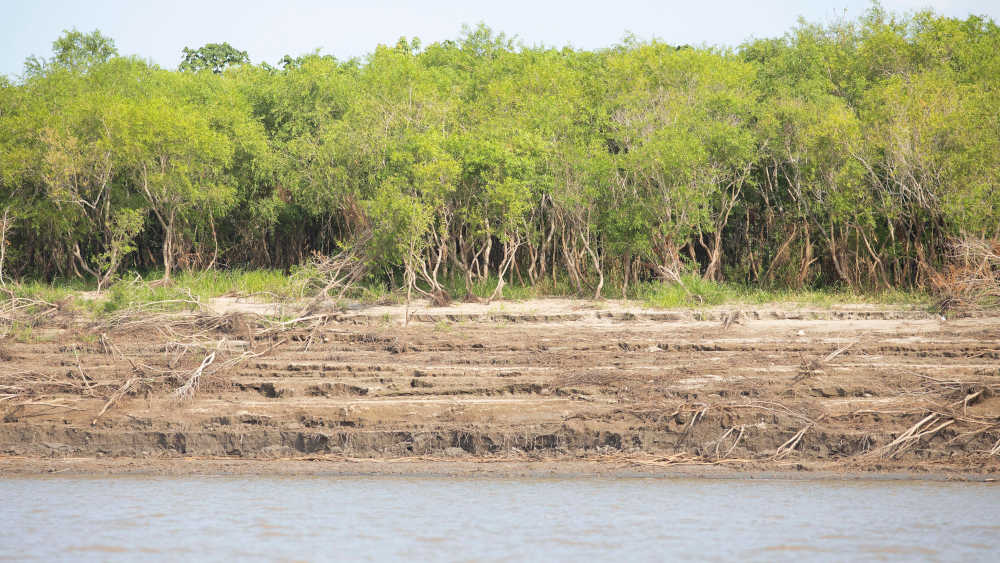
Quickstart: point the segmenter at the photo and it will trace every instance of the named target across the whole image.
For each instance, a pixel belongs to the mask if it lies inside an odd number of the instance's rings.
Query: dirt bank
[[[497,463],[585,468],[580,471],[653,471],[681,465],[685,471],[906,471],[987,476],[1000,472],[1000,317],[982,316],[948,319],[917,310],[863,307],[810,310],[781,307],[687,311],[649,311],[626,303],[556,300],[414,309],[399,307],[315,308],[296,323],[280,323],[263,305],[224,299],[200,314],[123,317],[99,323],[59,311],[37,320],[30,336],[0,342],[0,473],[105,467],[183,470],[192,457],[205,464],[255,460],[255,467],[305,467],[338,471],[365,460],[371,471],[392,472],[401,467],[474,467],[478,472]]]

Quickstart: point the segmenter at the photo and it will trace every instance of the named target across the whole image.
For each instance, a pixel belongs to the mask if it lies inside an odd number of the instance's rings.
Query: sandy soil
[[[99,324],[66,314],[49,317],[28,339],[0,341],[0,474],[58,471],[200,473],[250,472],[415,473],[653,473],[682,471],[696,474],[894,472],[989,478],[1000,471],[1000,315],[944,319],[924,311],[853,305],[820,310],[785,306],[662,311],[617,301],[537,300],[514,303],[396,306],[312,307],[301,322],[284,325],[260,315],[299,315],[300,308],[228,298],[212,301],[210,313],[120,319]],[[196,374],[193,396],[181,399],[174,393]]]

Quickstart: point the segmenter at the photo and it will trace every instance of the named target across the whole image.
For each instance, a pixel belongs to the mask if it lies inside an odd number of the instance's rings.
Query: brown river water
[[[817,481],[650,478],[562,478],[540,479],[418,477],[311,477],[228,477],[0,478],[0,560],[35,561],[262,561],[393,560],[444,561],[696,560],[700,561],[851,560],[996,561],[1000,554],[1000,484],[905,481]]]

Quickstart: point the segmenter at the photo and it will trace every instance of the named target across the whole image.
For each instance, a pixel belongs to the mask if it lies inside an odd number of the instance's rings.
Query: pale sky
[[[462,24],[484,23],[529,45],[569,46],[591,49],[618,43],[627,31],[645,39],[656,37],[673,44],[737,45],[748,38],[781,36],[794,25],[800,15],[813,22],[860,16],[871,3],[867,0],[794,1],[790,0],[684,0],[680,1],[602,0],[551,1],[537,0],[433,0],[269,1],[255,0],[223,1],[201,0],[0,0],[0,74],[19,76],[28,55],[51,56],[51,43],[66,29],[74,28],[87,32],[98,29],[115,40],[120,53],[138,55],[167,68],[177,68],[182,48],[226,41],[249,54],[252,61],[276,63],[284,54],[299,55],[318,49],[342,59],[368,54],[379,44],[393,44],[400,36],[419,37],[425,44],[459,37]],[[905,12],[929,7],[942,14],[962,18],[975,13],[1000,21],[1000,0],[882,0],[888,10]]]

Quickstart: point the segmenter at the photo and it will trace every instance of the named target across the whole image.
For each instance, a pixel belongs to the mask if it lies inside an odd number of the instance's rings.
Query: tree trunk
[[[175,213],[171,211],[165,228],[163,248],[164,274],[161,283],[167,284],[171,281],[173,254],[174,227]]]

